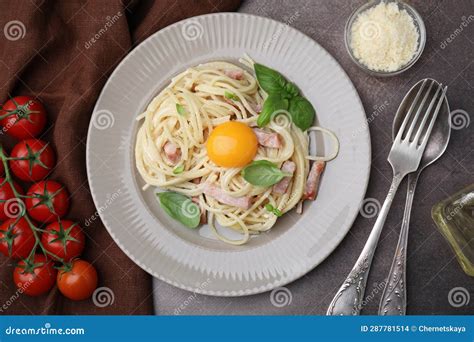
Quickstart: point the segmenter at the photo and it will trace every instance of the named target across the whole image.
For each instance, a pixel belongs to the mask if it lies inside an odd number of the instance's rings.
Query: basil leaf
[[[192,202],[192,200],[186,196],[175,192],[163,192],[157,194],[161,206],[166,213],[171,217],[176,220],[180,222],[187,227],[191,228],[195,228],[199,225],[200,221],[200,209],[196,203]]]
[[[238,101],[240,100],[238,96],[233,93],[226,91],[225,90],[224,96],[229,99],[234,101]]]
[[[274,208],[274,210],[272,211],[275,216],[280,217],[283,215],[281,211],[282,210],[277,209],[279,208]]]
[[[295,97],[299,95],[299,90],[297,86],[293,83],[292,82],[288,82],[285,86],[285,90],[286,92],[290,97],[291,98]]]
[[[263,127],[267,125],[270,121],[274,113],[278,111],[287,110],[290,102],[286,99],[282,99],[279,95],[269,95],[264,103],[262,110],[257,119],[257,124],[259,127]]]
[[[287,82],[283,75],[276,71],[261,64],[255,63],[254,66],[255,73],[259,84],[262,89],[270,95],[274,94],[278,94],[282,97],[286,97],[286,92],[285,87]]]
[[[270,212],[274,214],[275,216],[280,217],[282,216],[282,212],[278,208],[272,207],[274,206],[269,203],[265,205],[265,209]]]
[[[184,116],[187,113],[185,107],[178,103],[176,103],[176,109],[178,113],[179,114]]]
[[[249,183],[253,185],[264,187],[269,187],[277,183],[286,176],[290,176],[291,174],[282,171],[274,164],[266,160],[253,161],[250,165],[249,165],[244,168],[241,173],[242,177]]]
[[[173,174],[181,174],[184,170],[184,166],[182,163],[181,165],[176,167],[173,171]]]
[[[256,76],[260,86],[269,95],[264,104],[262,111],[257,120],[258,127],[263,127],[269,123],[273,114],[278,110],[289,110],[294,124],[304,131],[312,125],[315,115],[315,111],[311,103],[301,95],[297,86],[293,83],[286,80],[282,74],[272,69],[255,62],[254,67]]]
[[[315,116],[315,109],[309,101],[303,97],[299,96],[291,99],[289,106],[289,111],[291,115],[293,123],[302,130],[304,131],[310,127],[313,123]]]

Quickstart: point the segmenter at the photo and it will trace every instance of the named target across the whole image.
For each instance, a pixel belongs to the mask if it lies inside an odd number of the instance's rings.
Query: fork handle
[[[399,173],[395,173],[389,190],[386,198],[382,206],[379,214],[366,243],[356,263],[333,299],[327,311],[327,315],[359,315],[361,308],[364,294],[368,276],[375,250],[389,210],[401,181],[405,175]]]
[[[408,179],[407,193],[405,206],[401,229],[398,242],[392,263],[385,285],[378,311],[379,315],[405,315],[407,302],[406,297],[406,261],[410,216],[413,202],[414,194],[420,172],[419,170],[417,172],[409,174]]]

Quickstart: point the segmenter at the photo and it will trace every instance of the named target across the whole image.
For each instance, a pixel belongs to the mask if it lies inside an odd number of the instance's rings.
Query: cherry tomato
[[[69,195],[65,187],[59,183],[51,180],[44,181],[41,181],[32,185],[28,191],[25,201],[27,212],[34,219],[43,223],[48,223],[56,221],[59,218],[64,216],[67,212],[69,208]]]
[[[0,176],[3,176],[5,171],[4,168],[3,162],[4,161],[0,160]],[[5,157],[7,157],[7,153],[6,152],[0,144],[0,149],[2,149],[2,151]]]
[[[14,199],[15,195],[13,190],[11,186],[4,178],[0,178],[0,220],[3,221],[16,216],[22,212],[21,207],[24,203],[19,199]],[[24,193],[20,186],[15,182],[13,182],[14,187],[17,192],[23,195]]]
[[[52,223],[47,226],[41,237],[41,241],[44,248],[58,257],[58,259],[63,259],[64,261],[68,261],[79,256],[83,251],[85,243],[85,236],[78,224],[68,220],[60,220],[62,221]]]
[[[14,282],[17,287],[22,290],[22,292],[30,296],[39,296],[49,291],[54,286],[57,273],[57,271],[53,266],[53,262],[41,254],[35,254],[33,261],[29,260],[23,260],[18,263],[14,270],[13,275]]]
[[[10,167],[13,173],[20,179],[26,181],[37,181],[46,177],[55,165],[55,155],[51,146],[43,141],[36,139],[29,139],[20,142],[12,149],[10,158],[19,158],[17,159],[10,160]]]
[[[8,135],[18,139],[28,139],[38,136],[44,128],[46,124],[46,112],[44,107],[41,102],[34,98],[29,96],[17,96],[7,101],[0,112],[0,123]]]
[[[89,263],[81,259],[77,259],[72,261],[71,265],[63,270],[59,270],[57,277],[57,285],[62,294],[68,298],[74,300],[83,300],[90,297],[96,288],[98,281],[97,273],[94,267]]]
[[[6,221],[0,226],[0,252],[9,257],[21,259],[26,259],[30,254],[30,253],[35,246],[35,237],[27,221],[22,217],[20,218],[13,218]]]

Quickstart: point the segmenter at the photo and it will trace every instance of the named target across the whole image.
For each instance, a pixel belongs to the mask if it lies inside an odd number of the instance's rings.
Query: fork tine
[[[441,107],[444,101],[448,86],[445,86],[439,99],[432,117],[427,130],[420,144],[420,147],[423,151],[429,139],[431,132],[436,120]],[[417,143],[422,133],[424,127],[432,107],[430,103],[430,107],[425,115],[424,119],[415,137],[414,143]],[[438,94],[438,90],[443,86],[441,84],[440,87],[437,91],[435,96],[432,102],[433,104]]]
[[[422,132],[425,127],[426,123],[438,96],[439,92],[443,90],[443,85],[439,84],[434,95],[431,99],[430,103],[424,114],[423,118],[418,128],[415,136],[413,140],[417,144]]]
[[[404,138],[410,140],[410,138],[417,125],[421,112],[422,111],[426,101],[428,97],[429,96],[435,82],[436,81],[431,81],[431,83],[422,100],[420,105],[419,105],[413,120],[412,121],[407,133]]]
[[[425,79],[422,83],[408,111],[399,129],[394,141],[401,141],[402,136],[405,129],[408,123],[414,109],[415,108],[419,98],[420,97],[425,86],[428,80],[429,79]]]

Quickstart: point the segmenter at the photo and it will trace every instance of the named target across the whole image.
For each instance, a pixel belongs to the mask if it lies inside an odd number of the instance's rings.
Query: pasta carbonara
[[[184,195],[198,205],[202,223],[207,221],[212,230],[219,239],[227,243],[238,245],[246,243],[252,235],[269,230],[281,215],[296,207],[301,210],[302,200],[315,198],[320,176],[324,169],[325,162],[337,156],[338,140],[333,133],[315,125],[304,131],[294,125],[288,112],[284,110],[274,112],[266,127],[257,127],[257,120],[268,94],[260,88],[255,76],[246,69],[227,62],[220,61],[203,64],[190,68],[172,79],[170,84],[154,98],[137,120],[144,120],[137,134],[135,153],[136,166],[147,187],[152,186]],[[280,170],[278,181],[269,186],[257,186],[248,182],[241,171],[250,163],[261,160],[275,173],[272,165]],[[333,151],[328,157],[310,156],[310,132],[321,130],[332,139]],[[229,239],[221,233],[222,226],[241,232],[241,238],[236,240]],[[249,59],[241,59],[248,69],[253,69],[253,62]],[[260,177],[259,169],[254,169],[255,176]],[[211,137],[214,145],[210,146]]]

